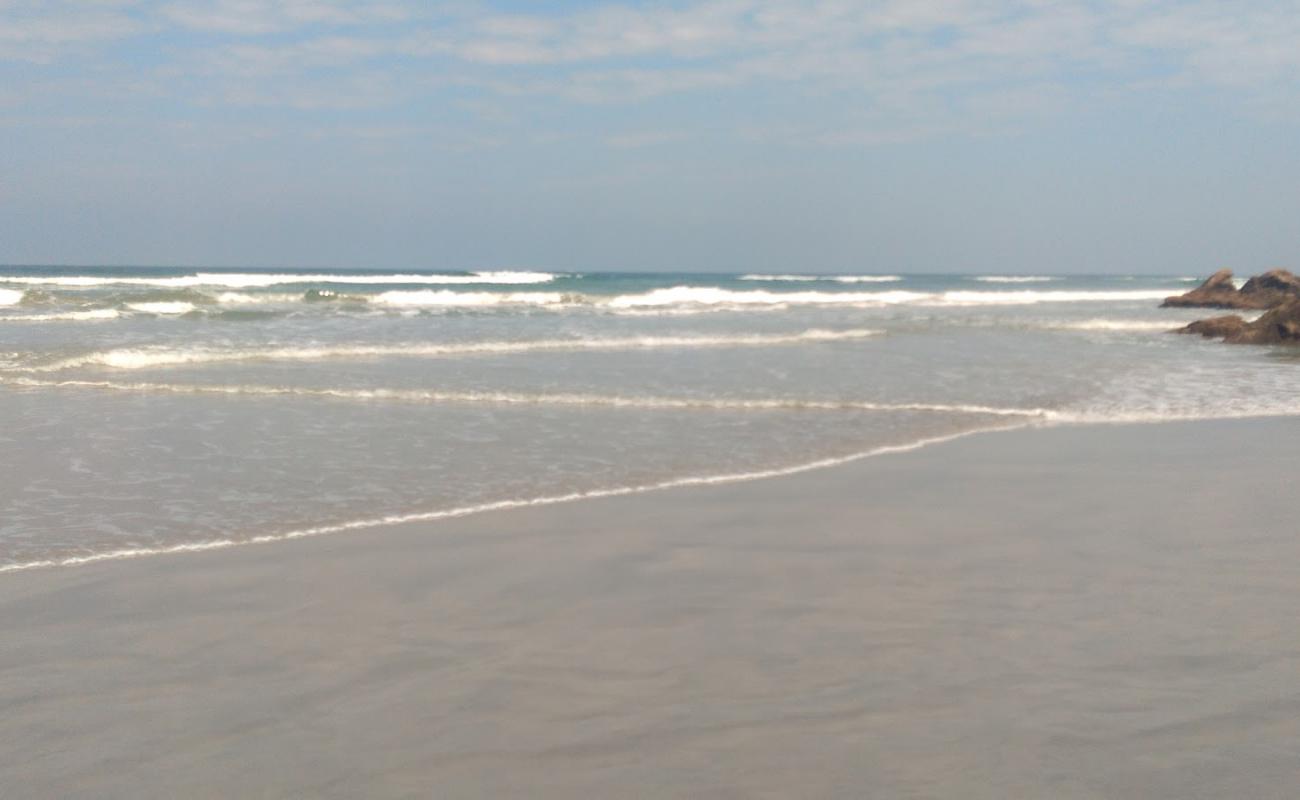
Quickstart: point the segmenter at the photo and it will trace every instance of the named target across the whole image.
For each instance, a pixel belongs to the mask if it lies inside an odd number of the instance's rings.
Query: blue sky
[[[1001,2],[716,0],[647,3],[186,0],[0,0],[0,263],[30,263],[581,269],[1090,272],[1204,272],[1227,264],[1245,272],[1300,262],[1300,3]]]

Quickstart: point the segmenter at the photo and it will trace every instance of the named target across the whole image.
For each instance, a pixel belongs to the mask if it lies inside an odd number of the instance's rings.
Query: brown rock
[[[1222,316],[1194,322],[1175,332],[1186,334],[1198,334],[1211,338],[1223,338],[1225,342],[1235,344],[1280,345],[1300,346],[1300,298],[1295,298],[1270,310],[1253,322],[1248,323],[1236,315]]]
[[[1296,298],[1300,298],[1300,278],[1288,271],[1280,269],[1275,269],[1258,276],[1250,278],[1241,289],[1239,294],[1244,297],[1249,297],[1265,304],[1270,308]]]
[[[1234,309],[1243,308],[1257,308],[1250,304],[1257,300],[1251,297],[1243,298],[1233,283],[1233,272],[1227,268],[1215,273],[1198,287],[1182,295],[1167,297],[1161,307],[1209,307]]]
[[[1240,330],[1226,335],[1225,341],[1237,344],[1277,344],[1300,345],[1300,297],[1289,301],[1267,312],[1257,320],[1246,325]]]
[[[1176,333],[1189,334],[1199,334],[1208,338],[1223,338],[1239,334],[1246,328],[1247,324],[1243,318],[1237,315],[1227,315],[1193,322],[1186,326],[1177,330]]]
[[[1217,272],[1198,287],[1182,295],[1169,297],[1162,303],[1162,307],[1203,307],[1252,310],[1266,310],[1295,298],[1300,298],[1300,278],[1285,270],[1273,270],[1248,280],[1241,290],[1234,288],[1232,271],[1225,269]]]

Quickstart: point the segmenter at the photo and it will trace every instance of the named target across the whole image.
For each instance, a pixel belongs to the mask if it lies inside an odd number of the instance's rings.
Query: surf
[[[507,341],[479,341],[438,343],[416,342],[365,345],[240,347],[220,348],[200,346],[175,348],[169,347],[122,348],[91,353],[28,369],[38,372],[59,371],[77,367],[97,366],[123,370],[133,370],[172,366],[252,361],[311,361],[381,357],[444,357],[500,355],[553,351],[605,351],[689,348],[761,347],[778,345],[861,340],[880,335],[877,329],[808,329],[800,332],[777,334],[629,336]]]

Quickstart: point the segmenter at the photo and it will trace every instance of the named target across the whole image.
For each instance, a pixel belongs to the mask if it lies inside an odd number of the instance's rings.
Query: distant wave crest
[[[98,366],[128,370],[184,365],[245,361],[302,361],[378,357],[437,357],[510,354],[551,351],[606,351],[669,348],[706,348],[763,346],[855,340],[878,335],[880,331],[868,329],[829,330],[811,329],[800,332],[780,334],[641,336],[435,343],[412,343],[307,347],[293,346],[238,348],[183,347],[122,348],[91,353],[32,369],[45,372],[88,366]]]
[[[32,314],[5,316],[0,316],[0,322],[43,322],[66,321],[100,321],[116,319],[120,317],[120,312],[115,309],[92,309],[94,310],[75,311],[55,313]]]
[[[155,277],[91,275],[71,276],[0,276],[0,283],[83,288],[110,286],[145,286],[175,288],[208,287],[253,288],[292,284],[322,283],[380,285],[536,284],[550,282],[560,277],[553,273],[516,271],[485,271],[456,275],[420,274],[329,274],[202,272],[179,276],[159,276]]]
[[[778,274],[773,275],[765,274],[748,274],[739,276],[738,280],[749,281],[792,282],[809,282],[826,281],[844,283],[884,283],[901,281],[903,277],[896,275],[851,275],[829,276]]]
[[[764,290],[733,291],[721,288],[682,285],[638,294],[617,296],[606,302],[612,308],[634,308],[701,305],[759,306],[770,305],[859,305],[864,307],[908,304],[934,306],[1019,305],[1046,303],[1128,301],[1162,299],[1168,293],[1163,290],[1144,290],[1044,291],[1040,290],[919,292],[902,290],[867,292],[833,292],[813,291],[779,292]]]

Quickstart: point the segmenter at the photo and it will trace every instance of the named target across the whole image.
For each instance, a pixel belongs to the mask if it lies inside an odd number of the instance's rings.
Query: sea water
[[[972,432],[1026,426],[1300,414],[1300,361],[1284,349],[1234,347],[1168,332],[1211,311],[1159,309],[1160,299],[1195,286],[1196,276],[1129,276],[817,274],[569,274],[518,271],[461,272],[0,267],[0,571],[348,531],[358,536],[388,523],[667,486],[762,477],[913,447]]]

